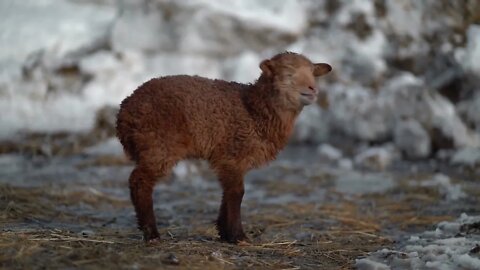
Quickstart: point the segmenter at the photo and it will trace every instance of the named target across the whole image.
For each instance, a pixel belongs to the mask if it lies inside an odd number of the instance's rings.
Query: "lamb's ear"
[[[313,72],[315,77],[318,77],[324,75],[328,73],[332,70],[332,68],[329,64],[323,63],[318,63],[314,64],[314,72]]]
[[[266,59],[261,62],[259,66],[262,71],[265,75],[270,76],[273,74],[273,62],[270,60]]]

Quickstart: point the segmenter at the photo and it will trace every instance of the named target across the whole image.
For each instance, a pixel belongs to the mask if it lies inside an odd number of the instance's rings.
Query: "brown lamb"
[[[156,180],[167,175],[178,161],[185,159],[203,159],[208,161],[211,167],[216,173],[223,189],[223,197],[216,225],[222,240],[233,243],[248,240],[242,228],[240,211],[244,190],[243,180],[245,173],[275,159],[276,155],[286,144],[292,131],[296,118],[304,106],[315,102],[318,93],[315,87],[315,77],[321,76],[331,71],[330,65],[324,63],[314,64],[302,55],[286,51],[260,63],[261,75],[254,84],[244,84],[184,75],[162,77],[152,79],[142,85],[122,102],[117,120],[117,134],[127,154],[136,164],[129,179],[131,197],[137,216],[139,229],[143,231],[144,239],[149,242],[158,240],[159,236],[154,215],[152,195]]]

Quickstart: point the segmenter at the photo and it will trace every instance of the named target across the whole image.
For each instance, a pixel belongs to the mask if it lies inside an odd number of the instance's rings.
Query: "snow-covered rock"
[[[68,56],[72,56],[82,50],[87,49],[106,41],[106,37],[109,32],[109,28],[115,17],[116,11],[114,7],[106,5],[97,5],[88,2],[47,0],[28,0],[22,1],[6,0],[0,2],[0,13],[2,28],[0,36],[0,70],[7,65],[20,66],[28,56],[40,51],[44,53],[49,61],[59,61]]]
[[[113,50],[117,52],[128,51],[141,51],[149,53],[163,51],[172,51],[175,46],[172,32],[170,30],[171,27],[166,20],[163,13],[153,7],[148,5],[146,1],[122,1],[120,6],[121,10],[120,15],[115,21],[112,27],[112,31],[110,41]]]
[[[465,125],[456,112],[454,105],[448,100],[439,94],[429,89],[425,85],[421,79],[417,78],[410,74],[406,73],[395,78],[388,82],[380,94],[380,98],[386,100],[390,104],[389,109],[392,119],[397,121],[403,118],[411,118],[417,120],[429,134],[434,145],[438,148],[455,148],[478,145],[478,135],[475,134]]]
[[[401,151],[407,158],[423,158],[427,157],[430,153],[431,149],[431,142],[430,137],[426,130],[416,120],[412,119],[406,119],[404,120],[400,120],[396,125],[394,131],[394,142],[397,149]]]
[[[355,156],[354,160],[355,164],[361,167],[370,169],[375,170],[384,170],[392,163],[395,158],[396,154],[394,153],[395,149],[391,146],[386,146],[382,147],[374,147],[365,149]]]
[[[461,58],[459,62],[462,63],[463,67],[467,70],[475,73],[480,77],[480,61],[479,63],[480,55],[480,25],[470,25],[467,31],[467,45],[464,52],[461,56],[456,56]]]
[[[70,1],[55,1],[51,0],[29,1],[12,1],[8,0],[0,2],[0,14],[3,28],[0,35],[0,90],[0,109],[4,112],[0,120],[0,138],[8,137],[21,130],[32,131],[44,131],[61,130],[76,131],[85,130],[91,127],[95,112],[90,112],[90,101],[78,94],[84,79],[76,70],[73,62],[90,51],[102,46],[106,43],[110,25],[113,21],[115,16],[115,8],[111,6],[98,6],[91,3],[82,3]]]
[[[328,112],[329,117],[331,121],[332,128],[345,133],[350,136],[361,140],[374,141],[384,139],[391,135],[391,130],[393,126],[393,122],[390,118],[389,107],[387,100],[378,98],[370,89],[357,85],[347,85],[335,84],[329,90],[329,96],[330,106]]]
[[[226,56],[237,54],[247,49],[260,51],[269,46],[277,46],[286,45],[289,41],[297,39],[306,29],[307,24],[305,7],[302,3],[292,0],[279,2],[270,0],[261,2],[252,0],[242,1],[238,0],[226,2],[219,0],[210,1],[204,0],[194,0],[182,1],[164,0],[158,1],[159,9],[170,15],[167,22],[171,24],[170,30],[177,50],[183,53],[189,53]]]
[[[343,155],[341,151],[338,149],[328,144],[321,144],[317,149],[317,151],[321,158],[324,158],[330,161],[337,161],[342,158]]]
[[[471,167],[480,166],[480,148],[462,148],[464,149],[460,149],[455,152],[451,159],[451,163],[455,165],[460,165],[467,166]]]

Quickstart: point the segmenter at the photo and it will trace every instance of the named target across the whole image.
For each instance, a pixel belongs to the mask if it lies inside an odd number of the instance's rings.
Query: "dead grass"
[[[119,227],[101,226],[97,224],[107,223],[109,216],[99,220],[73,212],[62,212],[58,206],[66,207],[84,204],[97,208],[107,207],[122,208],[130,206],[128,201],[109,196],[94,189],[82,188],[76,191],[70,191],[52,188],[22,188],[7,186],[0,186],[0,222],[4,229],[0,233],[0,266],[11,269],[38,268],[131,268],[194,269],[237,269],[241,268],[264,269],[344,269],[352,267],[354,259],[389,243],[388,239],[379,234],[378,224],[373,223],[371,218],[358,218],[358,209],[352,204],[344,204],[319,207],[312,203],[304,204],[289,204],[281,206],[282,214],[278,215],[274,206],[266,207],[261,214],[245,213],[248,224],[246,228],[252,238],[252,244],[232,245],[219,242],[214,226],[204,217],[192,217],[203,220],[200,225],[170,226],[161,228],[162,242],[154,246],[145,245],[132,224],[123,224]],[[86,235],[74,230],[74,224],[91,224],[93,235]],[[324,220],[335,220],[335,226],[324,225]],[[50,223],[41,221],[56,221],[54,228],[47,228]],[[309,224],[323,224],[316,227]],[[300,232],[305,237],[297,237]]]

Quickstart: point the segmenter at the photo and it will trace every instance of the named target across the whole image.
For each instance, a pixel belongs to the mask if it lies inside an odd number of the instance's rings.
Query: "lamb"
[[[126,153],[136,164],[129,178],[129,184],[131,199],[135,209],[139,228],[143,233],[146,242],[155,242],[159,240],[153,208],[152,194],[156,180],[167,175],[178,161],[185,159],[206,159],[217,176],[223,189],[223,196],[216,224],[221,240],[233,243],[248,240],[242,228],[240,211],[244,190],[243,178],[247,171],[272,161],[287,142],[294,126],[294,122],[304,106],[315,103],[318,91],[315,87],[315,77],[321,76],[331,71],[331,66],[324,63],[314,64],[303,55],[290,52],[283,52],[260,62],[261,76],[254,84],[244,84],[184,75],[169,76],[152,79],[139,87],[121,103],[117,119],[117,135]]]

